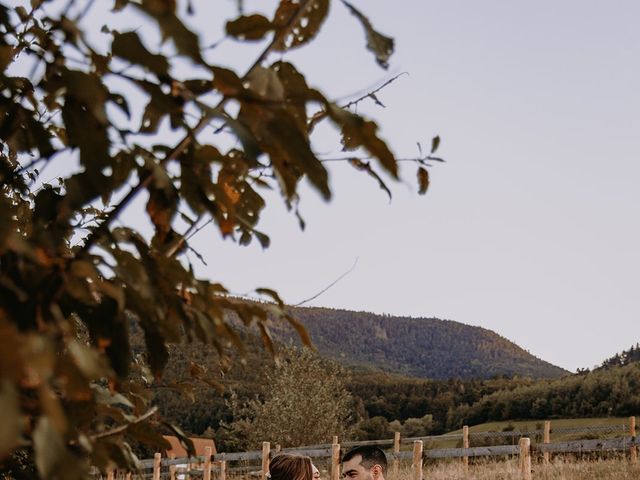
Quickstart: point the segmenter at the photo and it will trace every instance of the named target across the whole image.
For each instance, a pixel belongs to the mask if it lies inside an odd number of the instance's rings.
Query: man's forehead
[[[357,467],[365,468],[361,464],[363,457],[359,454],[348,460],[343,463],[343,471],[346,471],[352,469],[357,469]]]

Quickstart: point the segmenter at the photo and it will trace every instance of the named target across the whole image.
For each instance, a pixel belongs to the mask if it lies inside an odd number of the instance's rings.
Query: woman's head
[[[271,460],[269,470],[269,478],[272,480],[313,480],[313,476],[312,463],[310,457],[285,453],[277,455]]]

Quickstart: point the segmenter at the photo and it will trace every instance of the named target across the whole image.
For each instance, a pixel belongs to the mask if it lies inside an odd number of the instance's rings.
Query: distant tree
[[[393,432],[393,428],[398,426],[398,422],[389,422],[384,416],[374,416],[374,417],[362,420],[358,423],[356,433],[357,438],[363,440],[375,440],[392,438],[394,434]]]
[[[433,417],[431,414],[427,414],[420,418],[409,418],[404,421],[401,426],[401,432],[404,437],[416,437],[429,435],[432,431],[433,427]]]
[[[335,362],[323,359],[307,348],[287,348],[284,353],[282,360],[273,368],[266,369],[259,398],[240,404],[237,399],[233,399],[234,421],[229,425],[221,427],[229,432],[225,438],[227,444],[234,442],[235,448],[257,448],[264,440],[287,447],[325,443],[330,443],[334,435],[344,436],[348,434],[354,421],[352,417],[353,399],[346,388],[347,379],[345,370]]]
[[[244,246],[255,240],[267,248],[270,238],[258,228],[266,190],[280,190],[286,206],[299,217],[300,183],[303,178],[326,200],[332,198],[327,164],[317,152],[313,129],[321,122],[329,122],[337,133],[339,147],[345,151],[343,161],[372,178],[388,193],[385,179],[398,180],[398,162],[378,132],[378,125],[349,109],[373,93],[339,106],[311,85],[285,54],[310,42],[318,34],[329,11],[329,0],[280,0],[272,15],[244,14],[239,0],[239,15],[226,23],[226,39],[242,42],[263,41],[252,65],[240,74],[217,62],[214,49],[201,45],[202,32],[194,32],[184,20],[203,4],[194,0],[115,0],[109,3],[90,0],[27,0],[0,4],[0,426],[0,472],[20,476],[36,467],[40,478],[83,479],[91,465],[104,469],[136,464],[130,443],[140,441],[154,448],[166,447],[159,427],[172,429],[190,446],[176,425],[162,425],[147,389],[160,380],[170,357],[168,344],[198,340],[215,346],[222,354],[229,345],[243,346],[228,319],[231,312],[245,324],[257,324],[267,349],[272,348],[268,327],[269,317],[285,317],[309,344],[310,340],[274,291],[262,287],[256,292],[273,303],[258,304],[231,297],[219,281],[195,278],[189,259],[189,238],[211,221],[222,237]],[[383,68],[393,51],[393,40],[375,31],[367,18],[347,2],[341,2],[365,30],[368,47]],[[429,153],[415,159],[419,192],[424,194],[430,182],[426,168],[440,141],[435,137]],[[99,23],[89,23],[93,10],[113,7],[114,24],[103,14]],[[144,347],[133,350],[129,336],[133,327],[143,330]],[[118,31],[123,18],[147,18],[138,27]],[[139,211],[133,227],[122,223],[124,210]],[[42,174],[44,170],[65,171],[51,182]],[[186,375],[203,376],[203,370],[191,365]],[[141,228],[143,215],[150,221],[152,233]]]

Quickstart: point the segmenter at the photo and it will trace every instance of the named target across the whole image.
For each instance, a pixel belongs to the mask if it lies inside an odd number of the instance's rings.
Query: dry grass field
[[[579,480],[592,479],[597,480],[640,479],[640,464],[631,465],[628,458],[588,461],[565,460],[557,459],[548,465],[533,464],[532,480]],[[423,480],[521,480],[521,476],[517,459],[497,462],[483,461],[470,466],[466,475],[462,462],[439,462],[433,465],[426,465],[423,471]],[[398,476],[389,475],[387,480],[412,480],[410,468],[400,470]]]

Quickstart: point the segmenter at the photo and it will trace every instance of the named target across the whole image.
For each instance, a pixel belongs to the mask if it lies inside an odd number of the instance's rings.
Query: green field
[[[604,438],[621,436],[621,433],[592,432],[554,433],[554,429],[567,428],[579,428],[595,426],[601,426],[628,425],[629,419],[625,417],[608,417],[602,418],[558,419],[551,420],[551,443],[593,438]],[[544,420],[514,420],[512,421],[490,422],[468,427],[470,433],[479,432],[527,431],[539,430],[543,429]],[[425,448],[449,448],[461,446],[461,440],[455,440],[443,439],[442,441],[434,440],[425,444]],[[518,436],[513,439],[506,437],[501,439],[493,439],[500,444],[511,444],[518,441]],[[462,428],[448,433],[453,434],[462,434]],[[470,446],[474,446],[473,438]]]

